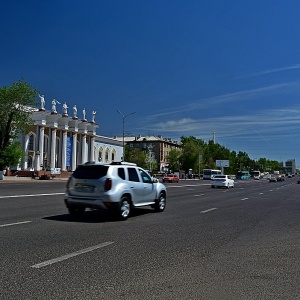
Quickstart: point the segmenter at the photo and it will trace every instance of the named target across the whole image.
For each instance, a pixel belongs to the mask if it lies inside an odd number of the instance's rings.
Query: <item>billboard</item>
[[[216,160],[216,166],[219,167],[229,167],[229,160]]]

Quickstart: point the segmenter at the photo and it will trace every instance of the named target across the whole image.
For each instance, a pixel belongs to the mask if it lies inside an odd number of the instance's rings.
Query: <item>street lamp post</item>
[[[135,113],[136,112],[132,112],[126,115],[125,115],[121,112],[118,110],[117,111],[118,113],[122,115],[123,131],[122,138],[123,138],[122,142],[123,150],[123,157],[122,159],[124,162],[125,158],[125,146],[124,148],[125,144],[124,142],[125,132],[125,121],[126,117]]]

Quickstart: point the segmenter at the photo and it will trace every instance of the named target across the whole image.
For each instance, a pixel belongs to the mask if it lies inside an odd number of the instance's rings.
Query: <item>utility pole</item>
[[[122,115],[123,131],[122,135],[122,139],[123,155],[122,159],[124,162],[125,158],[125,139],[124,141],[125,135],[125,121],[126,117],[135,113],[135,112],[130,113],[126,115],[125,115],[121,112],[118,110],[117,111],[118,113]]]

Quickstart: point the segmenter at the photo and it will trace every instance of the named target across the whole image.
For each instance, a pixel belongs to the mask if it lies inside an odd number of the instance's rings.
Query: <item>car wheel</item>
[[[75,217],[79,217],[80,216],[84,213],[85,209],[85,207],[81,207],[72,206],[68,207],[68,210],[70,214],[71,215]]]
[[[211,184],[211,188],[214,188],[213,184],[212,186]]]
[[[118,216],[120,220],[125,220],[129,217],[131,210],[131,204],[128,198],[129,197],[123,196],[121,200],[119,206],[118,212]]]
[[[157,199],[154,207],[156,212],[163,212],[165,210],[166,204],[166,197],[164,193],[160,193],[158,199]]]

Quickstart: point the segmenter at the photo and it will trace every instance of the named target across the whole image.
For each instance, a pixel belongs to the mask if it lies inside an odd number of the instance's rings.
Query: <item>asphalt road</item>
[[[155,213],[151,208],[139,209],[126,221],[117,221],[111,215],[96,211],[87,211],[81,219],[75,220],[69,216],[63,202],[65,181],[0,182],[0,216],[1,264],[0,299],[81,299],[240,299],[300,299],[300,267],[299,186],[292,177],[283,182],[271,183],[264,180],[237,181],[234,189],[211,189],[208,181],[199,180],[182,181],[178,184],[166,184],[168,188],[167,207],[163,213]]]

